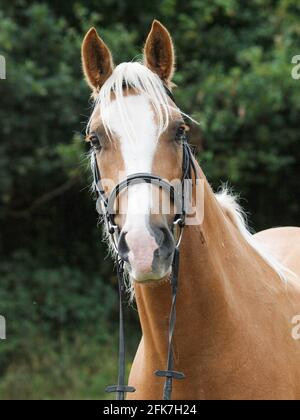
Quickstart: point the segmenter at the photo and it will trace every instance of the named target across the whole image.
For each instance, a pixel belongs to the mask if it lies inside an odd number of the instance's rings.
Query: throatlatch
[[[124,283],[123,279],[124,267],[124,262],[119,254],[118,245],[116,238],[119,232],[119,228],[116,224],[114,218],[114,204],[120,193],[132,185],[143,182],[152,184],[168,192],[175,205],[177,212],[173,224],[173,231],[175,226],[179,226],[180,230],[179,238],[174,253],[171,278],[172,300],[169,322],[168,347],[167,365],[166,370],[159,370],[154,372],[156,376],[165,378],[165,382],[163,396],[163,400],[171,400],[173,384],[174,379],[180,380],[185,378],[185,374],[174,370],[173,339],[175,329],[176,317],[176,304],[178,288],[179,266],[179,261],[180,253],[179,249],[186,217],[185,189],[184,182],[192,179],[192,170],[196,179],[197,179],[196,169],[186,135],[184,136],[183,142],[182,182],[181,195],[177,192],[173,185],[159,177],[153,175],[149,173],[138,173],[130,176],[116,186],[111,193],[109,197],[105,197],[105,192],[101,184],[101,175],[98,167],[96,155],[98,150],[97,144],[91,143],[92,149],[92,166],[94,181],[94,187],[97,197],[97,202],[96,207],[98,212],[103,215],[109,232],[113,241],[117,255],[117,271],[119,294],[119,367],[118,384],[106,388],[106,392],[111,393],[116,393],[116,400],[124,400],[127,392],[135,392],[135,388],[125,384],[125,376],[126,372],[125,365],[125,339],[124,324],[123,303]],[[175,103],[172,93],[166,88],[167,93]]]

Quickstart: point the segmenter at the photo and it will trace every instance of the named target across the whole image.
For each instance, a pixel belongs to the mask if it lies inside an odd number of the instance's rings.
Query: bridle
[[[175,235],[175,227],[178,226],[180,230],[173,257],[171,278],[172,300],[169,322],[168,345],[167,366],[166,370],[158,370],[154,372],[156,376],[165,378],[165,382],[163,396],[163,400],[171,400],[172,392],[173,379],[185,379],[184,373],[173,370],[174,363],[173,356],[173,337],[175,328],[176,316],[176,305],[178,286],[179,262],[179,257],[180,253],[179,249],[186,220],[186,200],[185,181],[192,181],[192,171],[196,181],[197,177],[197,172],[186,134],[184,133],[182,140],[183,156],[182,166],[181,193],[179,194],[175,187],[170,183],[161,178],[150,173],[138,173],[131,175],[116,185],[108,197],[106,195],[101,182],[101,176],[97,162],[97,153],[99,148],[97,144],[91,143],[92,156],[93,185],[97,196],[96,209],[102,217],[104,213],[104,218],[108,231],[111,236],[117,256],[117,272],[119,292],[119,364],[118,385],[106,387],[106,392],[111,393],[116,393],[116,400],[124,400],[126,392],[135,392],[135,388],[125,384],[125,335],[124,330],[123,307],[124,284],[123,279],[125,261],[121,257],[119,251],[117,238],[120,232],[119,226],[115,223],[115,212],[114,205],[121,192],[136,184],[145,183],[153,185],[167,192],[174,203],[174,207],[177,211],[173,223],[173,235]],[[174,97],[170,90],[165,86],[166,92],[175,104]]]

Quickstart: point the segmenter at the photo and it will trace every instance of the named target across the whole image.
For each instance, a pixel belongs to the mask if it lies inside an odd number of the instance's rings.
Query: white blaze
[[[109,126],[112,132],[116,134],[119,140],[125,168],[125,177],[141,172],[148,173],[152,173],[153,160],[157,146],[157,128],[154,118],[154,112],[150,102],[145,95],[133,95],[124,97],[124,105],[126,108],[126,118],[128,119],[126,124],[122,123],[122,115],[116,101],[113,101],[103,116],[107,122],[109,119]],[[124,231],[128,231],[132,229],[147,229],[152,202],[151,186],[143,183],[131,186],[128,190],[128,204]],[[128,122],[131,122],[131,129],[128,128]]]

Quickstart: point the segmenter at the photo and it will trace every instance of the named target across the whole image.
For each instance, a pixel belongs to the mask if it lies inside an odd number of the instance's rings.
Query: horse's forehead
[[[131,126],[132,128],[147,125],[154,125],[159,126],[159,121],[164,113],[162,105],[161,108],[162,114],[158,115],[160,107],[155,108],[151,99],[148,94],[137,92],[134,88],[129,88],[124,91],[120,101],[116,99],[116,95],[112,92],[110,97],[109,104],[104,110],[102,108],[101,116],[99,112],[94,113],[91,122],[93,126],[106,125],[113,132],[117,133],[123,125],[125,127]],[[169,106],[168,112],[169,114],[170,120],[181,119],[181,114],[179,109],[175,106],[170,98],[168,98]]]
[[[130,133],[132,137],[141,136],[139,130],[144,130],[147,128],[150,130],[157,126],[154,110],[149,99],[143,94],[130,94],[124,96],[122,102],[112,99],[110,105],[106,108],[102,114],[103,123],[107,125],[114,132],[119,136],[127,137]]]
[[[124,107],[125,115],[122,115],[122,110],[118,109],[118,104],[115,100],[111,105],[111,110],[109,110],[109,123],[112,130],[118,138],[125,167],[128,175],[138,172],[151,172],[152,164],[157,146],[158,135],[157,134],[157,125],[155,118],[154,111],[149,100],[143,95],[129,95],[124,98]]]

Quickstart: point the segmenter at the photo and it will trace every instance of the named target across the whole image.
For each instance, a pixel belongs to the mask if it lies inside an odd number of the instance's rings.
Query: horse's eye
[[[101,147],[100,139],[98,135],[95,133],[91,133],[89,136],[89,140],[92,147],[96,149],[100,149]]]
[[[176,141],[180,142],[183,141],[184,138],[186,133],[186,126],[184,125],[180,125],[177,130],[176,135]]]

